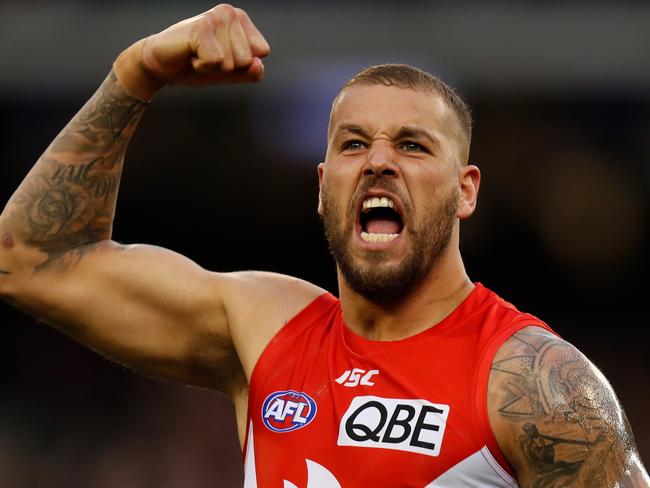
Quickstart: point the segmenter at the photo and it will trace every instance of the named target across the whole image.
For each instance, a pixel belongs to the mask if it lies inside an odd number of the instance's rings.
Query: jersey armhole
[[[248,443],[249,431],[253,424],[251,416],[251,412],[255,404],[256,398],[256,390],[255,386],[261,379],[265,373],[269,356],[277,343],[284,339],[283,336],[290,334],[297,325],[303,325],[312,323],[320,316],[330,311],[334,306],[338,304],[338,299],[329,292],[325,292],[314,299],[309,303],[293,317],[286,322],[275,334],[264,348],[257,361],[254,366],[249,385],[248,401],[247,424],[244,447],[242,454],[245,460]]]
[[[504,329],[490,340],[479,356],[479,365],[475,374],[473,389],[473,410],[482,440],[492,456],[509,475],[516,479],[516,473],[501,451],[489,421],[487,405],[487,392],[489,377],[494,357],[501,346],[515,333],[526,327],[532,326],[541,328],[557,335],[548,325],[531,316],[519,320]]]
[[[298,325],[310,324],[319,316],[331,309],[331,307],[338,303],[338,299],[328,292],[325,292],[314,299],[310,302],[301,310],[296,315],[290,319],[276,332],[262,351],[253,369],[249,386],[251,390],[259,377],[263,375],[269,354],[275,344],[282,340],[284,335],[288,334]]]

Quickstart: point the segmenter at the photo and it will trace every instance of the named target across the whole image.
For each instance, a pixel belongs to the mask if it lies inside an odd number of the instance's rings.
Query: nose
[[[395,162],[395,152],[391,144],[386,141],[377,141],[368,151],[366,160],[364,164],[363,171],[363,176],[396,176],[398,168]]]

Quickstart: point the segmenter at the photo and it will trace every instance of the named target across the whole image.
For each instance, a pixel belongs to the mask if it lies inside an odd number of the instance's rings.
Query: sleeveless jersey
[[[268,344],[255,366],[250,383],[247,432],[245,446],[245,488],[466,487],[517,487],[513,472],[499,449],[487,418],[487,383],[493,356],[504,341],[521,328],[532,325],[550,329],[538,319],[517,309],[477,283],[472,292],[449,316],[423,332],[399,341],[370,341],[354,333],[344,324],[339,300],[328,293],[317,298],[284,326]]]

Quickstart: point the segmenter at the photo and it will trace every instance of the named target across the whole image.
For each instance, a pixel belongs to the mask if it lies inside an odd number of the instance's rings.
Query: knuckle
[[[244,20],[249,18],[248,14],[242,9],[240,8],[235,8],[235,13],[237,17],[241,20]]]
[[[214,10],[220,14],[225,20],[230,21],[237,16],[236,10],[232,5],[225,3],[226,4],[221,4],[217,6]]]
[[[226,21],[222,16],[215,12],[210,12],[210,15],[205,18],[206,24],[210,29],[215,30],[223,27],[226,25]]]

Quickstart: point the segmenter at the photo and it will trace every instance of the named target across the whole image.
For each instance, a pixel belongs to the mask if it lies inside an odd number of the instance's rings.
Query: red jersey
[[[283,327],[265,348],[256,365],[250,383],[247,436],[245,446],[245,488],[462,487],[517,487],[512,470],[500,452],[487,418],[487,384],[493,356],[504,341],[521,328],[532,325],[549,328],[537,318],[521,312],[478,283],[468,297],[446,319],[420,333],[399,341],[371,341],[355,334],[344,324],[339,300],[328,293],[317,298]]]

